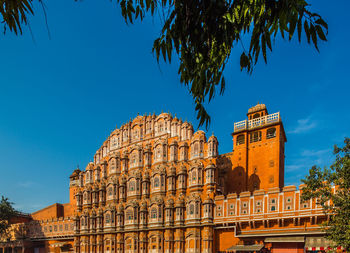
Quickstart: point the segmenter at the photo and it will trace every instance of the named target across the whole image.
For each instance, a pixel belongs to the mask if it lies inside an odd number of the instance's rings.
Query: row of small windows
[[[188,177],[189,187],[193,184],[202,184],[202,175],[204,171],[202,169],[198,168],[199,169],[193,169],[188,172]],[[165,180],[166,180],[164,175],[160,175],[162,176],[155,176],[151,178],[150,183],[151,181],[151,186],[152,188],[156,188],[165,186]],[[140,190],[139,186],[140,182],[136,181],[136,179],[131,179],[127,184],[127,192],[133,191]],[[205,183],[214,183],[214,173],[215,173],[213,169],[208,169],[206,172],[206,178]],[[113,192],[116,192],[116,185],[107,188],[107,196],[109,196],[113,195]],[[186,177],[187,176],[179,175],[178,178],[177,182],[178,184],[185,183]],[[172,180],[169,178],[168,180],[169,188],[173,188],[171,186],[172,184],[176,184],[176,180]],[[84,200],[87,200],[87,193],[85,193],[84,196]]]
[[[177,177],[177,179],[174,177],[169,177],[167,180],[164,175],[157,175],[151,178],[150,182],[143,182],[139,179],[132,178],[124,185],[110,184],[112,185],[107,186],[106,192],[102,191],[84,191],[84,194],[78,193],[77,196],[77,206],[81,208],[83,204],[84,205],[98,204],[98,202],[103,202],[114,199],[124,199],[127,197],[141,195],[149,195],[150,191],[155,192],[175,191],[178,189],[185,189],[188,187],[195,187],[202,186],[204,180],[206,184],[214,184],[215,182],[214,177],[215,173],[214,169],[207,169],[205,179],[203,176],[203,170],[199,168],[197,169],[193,169],[189,171],[188,178],[186,175],[182,174]]]
[[[110,160],[108,173],[119,173],[122,171],[127,171],[128,168],[140,167],[144,165],[151,165],[152,163],[163,162],[167,162],[168,158],[172,161],[194,159],[199,157],[203,158],[205,153],[204,148],[204,142],[200,141],[202,142],[197,142],[191,145],[191,151],[189,155],[189,147],[183,146],[182,147],[170,146],[169,153],[166,145],[158,145],[154,150],[154,154],[152,157],[152,153],[145,153],[140,150],[132,152],[129,157],[130,160],[126,159],[122,160],[114,158]],[[208,144],[207,156],[211,157],[218,155],[218,146],[216,142],[210,141]],[[95,180],[99,180],[101,176],[107,176],[107,172],[106,168],[102,168],[101,172],[95,172]],[[93,176],[88,170],[86,176],[86,181],[91,182],[93,181]]]
[[[269,212],[273,212],[277,211],[277,199],[275,198],[270,198],[268,208]],[[284,210],[292,210],[293,208],[293,199],[292,197],[288,197],[286,198],[285,199]],[[240,207],[240,214],[248,214],[249,212],[248,202],[241,202]],[[254,213],[261,213],[263,207],[262,200],[259,200],[255,201]],[[231,203],[228,207],[228,214],[231,215],[235,215],[235,205]],[[222,216],[222,208],[219,204],[216,208],[216,216]],[[304,202],[300,203],[300,209],[304,209],[309,208],[309,202]]]
[[[59,224],[61,225],[56,225],[44,226],[43,230],[45,231],[43,232],[58,232],[58,231],[62,232],[64,228],[64,231],[73,230],[74,228],[74,224],[70,224],[70,227],[69,224],[64,224],[64,227],[63,224]]]
[[[252,143],[257,142],[262,140],[262,131],[257,131],[250,133],[249,136],[250,143]],[[276,128],[268,128],[266,132],[266,139],[270,139],[276,137]],[[243,134],[239,135],[238,135],[236,139],[236,145],[240,145],[245,144],[245,135]]]
[[[86,216],[82,216],[80,219],[80,224],[83,229],[88,227],[88,226],[92,227],[106,225],[107,227],[111,225],[117,220],[117,225],[123,225],[123,215],[125,218],[125,225],[138,223],[143,224],[146,222],[145,220],[147,216],[144,212],[139,213],[136,208],[130,208],[125,211],[124,215],[114,214],[109,212],[104,215],[104,221],[100,218],[93,218]],[[177,221],[184,219],[184,214],[188,214],[187,215],[186,219],[201,219],[201,204],[202,203],[198,202],[188,204],[186,213],[184,208],[176,208],[176,217],[173,209],[165,209],[160,206],[150,208],[148,215],[150,223],[159,222],[163,222],[163,211],[167,222],[174,219],[175,217]],[[211,205],[203,205],[203,218],[212,218],[212,209]],[[79,225],[77,222],[77,228]],[[140,219],[140,222],[137,220]]]

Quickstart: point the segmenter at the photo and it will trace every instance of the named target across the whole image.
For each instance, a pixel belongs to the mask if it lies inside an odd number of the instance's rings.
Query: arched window
[[[200,144],[196,143],[194,145],[194,153],[193,151],[194,157],[196,157],[198,156],[199,149],[199,145]]]
[[[196,170],[193,170],[192,173],[192,181],[196,181],[197,177],[197,175]]]
[[[151,213],[151,217],[152,219],[156,219],[157,217],[157,210],[154,206],[154,208],[152,208]]]
[[[149,122],[146,122],[146,134],[150,133],[151,131],[151,126]]]
[[[136,128],[133,133],[133,139],[138,139],[138,131]]]
[[[123,141],[127,141],[128,135],[127,134],[127,130],[124,130],[123,135]]]
[[[192,215],[194,214],[194,204],[190,204],[189,210],[189,214]]]
[[[113,149],[117,147],[117,137],[115,136],[114,135],[111,139],[110,144],[110,148]]]
[[[171,127],[171,137],[173,137],[177,135],[176,130],[176,126],[174,123]]]
[[[111,196],[113,193],[113,187],[112,186],[108,188],[108,194],[107,192],[108,196]]]
[[[236,145],[241,145],[245,143],[245,137],[242,133],[241,135],[238,135],[236,141]]]
[[[154,180],[154,187],[159,187],[159,177],[155,177]]]
[[[129,191],[135,191],[135,182],[134,181],[130,181],[129,184]]]
[[[252,132],[250,135],[250,143],[261,141],[261,131],[255,131],[257,132]]]
[[[133,212],[130,210],[129,209],[126,213],[126,219],[130,221],[131,220],[133,219]]]
[[[156,150],[156,160],[160,160],[161,158],[161,149],[159,146]]]
[[[111,218],[109,213],[107,213],[105,218],[105,222],[108,223],[110,223],[110,220]]]
[[[137,155],[135,154],[133,154],[131,158],[131,162],[132,166],[136,166],[137,164]]]
[[[115,172],[116,168],[116,163],[115,159],[112,159],[109,165],[110,167],[110,173],[113,172]],[[99,180],[99,176],[95,176],[98,178]],[[96,175],[98,175],[98,172],[96,171],[97,172]]]
[[[266,137],[268,139],[276,137],[276,128],[270,128],[267,130]]]

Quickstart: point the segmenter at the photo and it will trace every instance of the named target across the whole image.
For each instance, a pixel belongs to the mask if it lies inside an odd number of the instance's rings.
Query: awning
[[[242,252],[247,251],[245,252],[253,251],[257,251],[261,250],[264,246],[263,244],[256,244],[254,245],[236,245],[229,247],[231,248],[226,249],[226,251],[244,251]]]
[[[311,251],[322,250],[338,248],[336,249],[342,249],[342,247],[341,246],[335,247],[334,244],[335,246],[334,242],[323,237],[307,237],[305,243],[305,249]]]
[[[284,236],[280,237],[269,237],[265,238],[264,242],[268,242],[272,243],[277,242],[305,242],[305,240],[304,236]]]

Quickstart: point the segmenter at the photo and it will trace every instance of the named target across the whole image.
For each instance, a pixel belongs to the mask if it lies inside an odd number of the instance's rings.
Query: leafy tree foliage
[[[12,207],[12,203],[10,202],[9,201],[7,197],[6,199],[3,195],[0,202],[0,234],[1,236],[5,232],[9,225],[9,220],[10,222],[11,217],[13,217],[16,213],[15,209]]]
[[[200,121],[199,125],[210,124],[210,118],[203,104],[214,97],[217,87],[220,86],[220,95],[225,91],[225,80],[223,73],[225,66],[234,47],[241,47],[243,51],[240,58],[240,68],[252,73],[254,65],[258,62],[260,51],[265,62],[267,62],[267,51],[273,49],[273,40],[278,34],[291,40],[296,30],[300,43],[303,29],[308,43],[312,43],[318,51],[318,39],[326,41],[326,35],[328,31],[328,25],[318,14],[310,11],[309,4],[304,0],[182,0],[117,0],[121,7],[122,14],[126,21],[131,23],[136,19],[143,19],[147,12],[153,16],[157,9],[163,10],[164,21],[160,36],[154,41],[153,48],[158,61],[162,56],[164,60],[171,62],[173,50],[178,54],[180,61],[179,71],[181,83],[188,87],[196,105],[197,117]],[[244,47],[243,39],[245,35],[251,38],[248,48]]]
[[[278,36],[291,40],[296,31],[300,43],[304,31],[308,43],[312,43],[318,51],[318,40],[325,41],[328,30],[327,23],[316,13],[311,12],[310,6],[306,0],[175,0],[116,0],[121,8],[121,13],[127,23],[132,23],[136,20],[142,20],[147,15],[161,14],[162,28],[159,37],[154,40],[153,50],[158,61],[162,58],[167,62],[171,62],[174,50],[180,59],[179,73],[181,82],[187,87],[195,102],[199,125],[210,124],[210,117],[205,109],[204,104],[214,98],[217,88],[222,95],[226,87],[223,72],[233,48],[237,48],[242,51],[240,58],[240,67],[251,74],[261,52],[265,62],[267,62],[267,53],[272,50],[274,45],[273,41]],[[4,25],[16,33],[22,32],[21,24],[28,24],[27,16],[33,14],[32,5],[33,0],[0,0],[0,13],[3,17]],[[244,46],[244,41],[251,39],[248,45]],[[42,4],[42,0],[38,0]]]
[[[9,225],[10,218],[14,216],[16,213],[15,209],[12,207],[12,203],[10,202],[9,201],[7,197],[6,199],[3,195],[0,202],[0,236],[4,234],[6,231]]]
[[[0,13],[3,19],[2,22],[4,25],[4,32],[6,32],[7,28],[8,28],[16,34],[18,34],[18,33],[22,34],[22,25],[28,25],[28,17],[29,15],[33,15],[33,9],[32,4],[33,0],[0,0]],[[40,1],[41,3],[41,0],[37,0]]]
[[[350,250],[350,138],[345,138],[344,143],[346,144],[341,148],[334,146],[334,154],[337,156],[334,162],[330,167],[330,169],[322,169],[315,166],[310,169],[308,176],[301,181],[307,186],[303,190],[302,197],[302,201],[310,200],[311,198],[315,198],[317,200],[317,204],[321,205],[325,213],[330,216],[328,221],[323,224],[323,229],[327,232],[327,237],[339,245],[343,246],[347,251]],[[336,190],[335,193],[332,187],[335,186]]]

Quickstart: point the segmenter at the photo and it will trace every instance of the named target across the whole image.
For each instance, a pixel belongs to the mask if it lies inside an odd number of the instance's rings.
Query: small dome
[[[135,118],[134,119],[132,122],[133,126],[135,124],[141,123],[143,119],[143,116],[139,115]]]
[[[77,170],[76,168],[72,174],[71,174],[70,178],[73,178],[79,176],[79,174],[81,171],[78,167]]]
[[[202,130],[198,130],[197,133],[196,131],[194,135],[205,135],[205,132]]]
[[[213,133],[209,138],[208,141],[213,140],[217,141],[217,137],[216,136],[215,137]]]
[[[259,104],[258,102],[258,104],[252,107],[248,110],[248,113],[253,113],[259,111],[264,110],[266,109],[266,105],[264,104]]]
[[[161,114],[157,116],[156,120],[160,119],[161,118],[168,118],[169,117],[170,119],[171,115],[168,113],[162,112]]]

